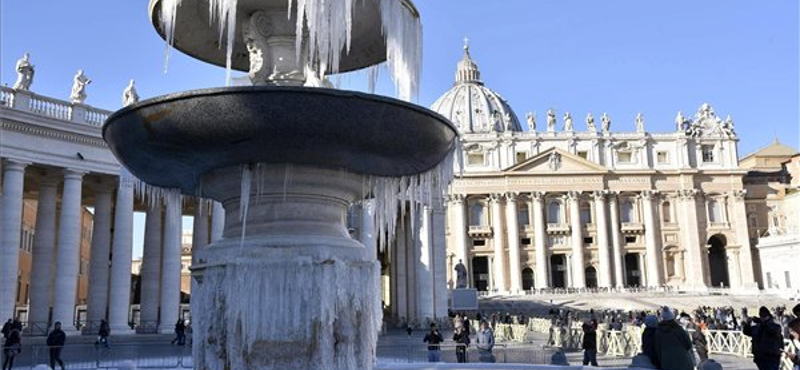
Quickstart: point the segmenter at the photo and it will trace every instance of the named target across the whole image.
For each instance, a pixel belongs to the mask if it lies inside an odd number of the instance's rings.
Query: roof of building
[[[741,162],[752,157],[792,157],[798,154],[797,150],[789,146],[783,144],[776,138],[772,143],[766,146],[761,148],[756,151],[745,156],[740,159]]]
[[[514,131],[523,131],[517,116],[505,99],[496,92],[484,85],[480,78],[480,73],[477,65],[470,55],[469,46],[465,41],[463,59],[458,62],[454,86],[433,103],[431,109],[447,118],[456,125],[461,133],[499,132]]]

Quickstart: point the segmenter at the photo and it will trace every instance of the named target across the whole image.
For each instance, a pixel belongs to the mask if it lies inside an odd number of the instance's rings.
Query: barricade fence
[[[64,362],[66,369],[119,369],[123,364],[132,362],[138,369],[157,368],[193,368],[191,346],[173,346],[159,343],[140,344],[126,344],[112,345],[108,348],[102,345],[82,344],[66,345],[61,350],[61,358]],[[35,345],[33,346],[23,346],[22,352],[15,357],[14,369],[28,369],[41,364],[50,365],[50,347],[45,345]]]

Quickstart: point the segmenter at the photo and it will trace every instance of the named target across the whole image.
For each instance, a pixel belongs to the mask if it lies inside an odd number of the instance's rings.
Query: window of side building
[[[470,166],[481,166],[485,165],[485,155],[482,153],[470,153],[467,157],[467,164]]]
[[[523,152],[516,152],[516,163],[519,163],[523,162],[528,158],[527,153]]]
[[[657,163],[660,164],[669,164],[669,153],[665,151],[660,151],[658,152],[657,153]]]
[[[617,158],[619,163],[633,163],[633,157],[632,152],[618,152],[617,154]]]
[[[712,163],[715,161],[714,150],[714,145],[702,145],[701,148],[702,155],[702,159],[703,163]]]

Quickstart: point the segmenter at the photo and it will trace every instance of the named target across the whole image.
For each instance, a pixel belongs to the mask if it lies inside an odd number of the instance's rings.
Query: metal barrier
[[[501,344],[495,344],[492,353],[496,363],[516,363],[539,364],[549,364],[551,356],[555,353],[556,349],[544,349],[531,347],[509,346]],[[415,363],[428,362],[428,345],[379,345],[376,350],[377,355],[381,362],[406,363]],[[440,345],[439,356],[440,362],[449,363],[458,363],[456,349],[464,346],[456,345]],[[480,351],[472,345],[465,348],[465,357],[467,363],[480,363]]]
[[[172,346],[161,343],[148,343],[146,344],[128,344],[112,345],[108,347],[86,344],[67,345],[62,349],[61,358],[64,362],[67,369],[100,369],[119,368],[125,363],[132,363],[139,369],[156,368],[193,368],[191,346]],[[49,365],[49,357],[50,347],[45,345],[37,345],[35,346],[23,346],[22,352],[15,358],[14,369],[28,369],[40,364]]]

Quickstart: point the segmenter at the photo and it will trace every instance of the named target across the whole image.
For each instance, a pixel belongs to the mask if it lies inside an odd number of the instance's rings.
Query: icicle
[[[386,57],[391,76],[395,85],[397,96],[401,99],[408,101],[416,100],[418,93],[422,62],[422,28],[419,17],[406,8],[402,1],[394,0],[375,0],[380,2],[380,8],[383,30],[386,41],[387,53]]]
[[[246,164],[241,166],[242,173],[240,199],[240,212],[239,217],[242,224],[242,230],[240,243],[240,247],[242,247],[245,239],[246,231],[247,219],[249,208],[250,197],[252,181],[252,170],[250,166]]]
[[[160,18],[161,28],[164,32],[166,45],[165,46],[164,69],[164,73],[166,73],[168,69],[169,55],[170,48],[172,47],[174,40],[175,23],[177,14],[177,7],[181,4],[181,0],[162,0],[160,10]]]

